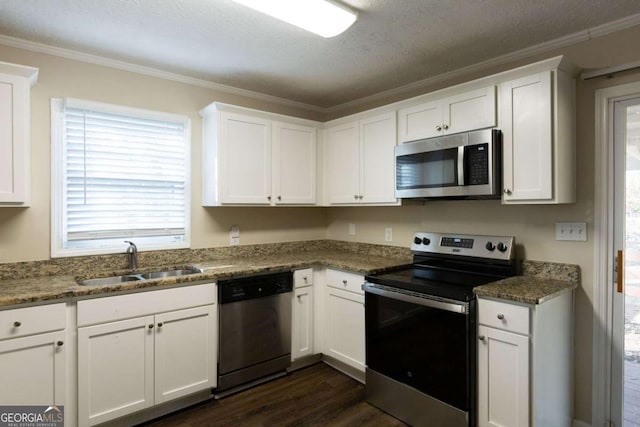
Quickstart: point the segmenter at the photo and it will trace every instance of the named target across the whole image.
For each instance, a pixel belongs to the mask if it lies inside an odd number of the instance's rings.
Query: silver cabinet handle
[[[60,340],[56,342],[56,345],[59,347],[63,346],[64,342]]]
[[[303,279],[306,283],[308,280],[309,279],[305,276],[304,275]]]
[[[482,335],[478,337],[480,341],[485,341],[485,337],[486,336]]]
[[[450,127],[446,124],[444,124],[443,127],[444,130],[446,130]]]
[[[13,326],[13,327],[17,328],[21,326],[21,322],[19,321],[14,321]]]
[[[342,282],[344,286],[345,285],[346,286],[348,282],[347,280],[343,280]]]
[[[435,129],[438,131],[441,131],[442,129],[443,128],[439,125],[436,125]]]
[[[504,319],[504,315],[502,314],[498,314],[497,317],[499,320],[503,320]]]
[[[282,198],[281,196],[277,196],[277,198],[279,201],[283,199]]]
[[[272,198],[271,196],[267,196],[267,198],[270,202]]]
[[[511,193],[512,195],[512,191],[510,189],[506,188],[504,190],[504,194],[510,195]]]
[[[297,298],[300,302],[301,300],[301,295],[297,295]]]
[[[159,328],[163,326],[163,324],[164,323],[160,322],[157,324],[158,328]]]
[[[153,329],[154,325],[153,324],[149,324],[148,327],[148,329]]]

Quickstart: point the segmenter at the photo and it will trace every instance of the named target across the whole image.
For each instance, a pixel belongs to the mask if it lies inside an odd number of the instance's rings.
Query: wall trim
[[[592,384],[592,424],[596,426],[603,425],[612,418],[611,396],[612,384],[611,371],[612,367],[613,309],[612,279],[613,275],[613,255],[614,251],[613,234],[614,230],[613,201],[614,196],[613,177],[613,163],[614,151],[613,144],[609,144],[613,137],[612,114],[610,110],[610,104],[613,100],[634,94],[640,93],[640,82],[636,82],[597,90],[595,96],[595,158],[599,160],[595,161],[594,234],[594,273],[593,294],[594,298]]]
[[[443,81],[481,71],[497,65],[501,65],[571,45],[635,26],[640,24],[640,13],[617,20],[500,56],[466,67],[455,70],[352,101],[328,107],[323,107],[240,88],[137,64],[129,62],[86,53],[75,50],[57,47],[4,35],[0,35],[0,45],[41,53],[122,70],[210,89],[230,94],[323,114],[335,114],[351,108],[356,108],[365,104],[419,90]]]
[[[107,67],[172,81],[210,89],[230,94],[290,107],[294,107],[318,113],[324,113],[326,109],[321,107],[249,90],[201,79],[129,62],[86,53],[78,51],[25,40],[4,35],[0,35],[0,45],[27,50],[33,52],[41,53],[78,61]]]

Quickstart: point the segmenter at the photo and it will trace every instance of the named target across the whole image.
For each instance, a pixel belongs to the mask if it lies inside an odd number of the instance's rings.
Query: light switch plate
[[[348,228],[348,234],[350,235],[354,235],[356,234],[356,230],[355,225],[354,223],[349,223]]]
[[[385,242],[392,242],[392,228],[385,228]]]
[[[560,222],[556,224],[556,240],[561,241],[587,241],[587,230],[585,222],[578,222],[574,223],[570,222]]]

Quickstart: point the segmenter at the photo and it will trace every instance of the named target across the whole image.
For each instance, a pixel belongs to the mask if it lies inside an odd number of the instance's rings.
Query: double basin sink
[[[184,268],[180,269],[161,270],[143,273],[135,273],[113,276],[81,280],[77,280],[79,284],[85,286],[103,286],[114,285],[128,282],[149,280],[158,279],[163,279],[180,276],[203,273],[201,270],[194,268]]]

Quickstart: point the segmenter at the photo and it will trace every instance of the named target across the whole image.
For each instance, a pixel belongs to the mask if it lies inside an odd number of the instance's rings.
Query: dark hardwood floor
[[[284,426],[341,426],[345,427],[360,426],[405,426],[407,425],[365,402],[364,386],[356,381],[323,363],[318,363],[311,366],[294,372],[286,376],[222,399],[205,402],[144,424],[143,427],[192,427],[215,426],[250,426],[261,427]]]

